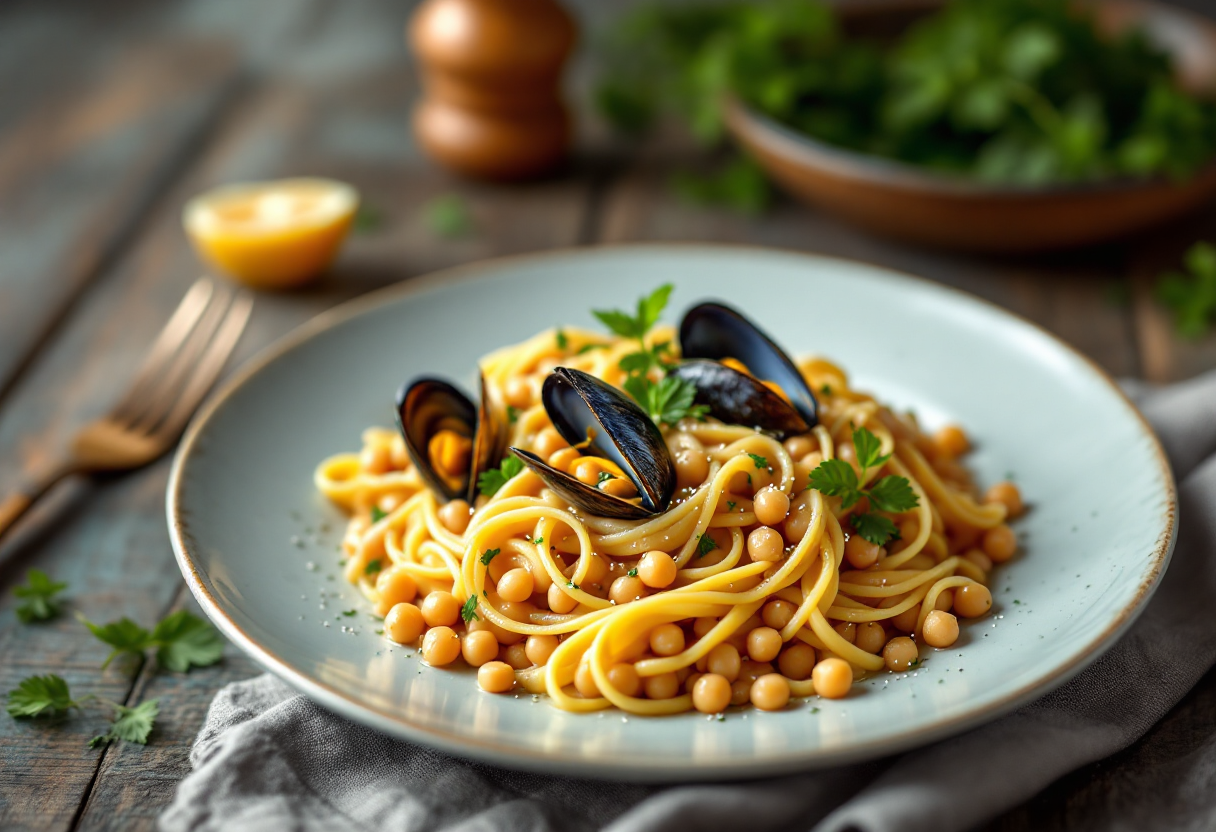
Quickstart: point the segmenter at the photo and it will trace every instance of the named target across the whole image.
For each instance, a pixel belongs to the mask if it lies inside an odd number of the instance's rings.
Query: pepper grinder
[[[413,128],[417,139],[427,154],[451,170],[473,177],[500,180],[524,179],[549,172],[563,161],[570,142],[571,120],[560,94],[562,69],[577,37],[574,21],[557,0],[425,0],[416,11],[408,27],[408,39],[420,63],[423,94],[413,113]]]

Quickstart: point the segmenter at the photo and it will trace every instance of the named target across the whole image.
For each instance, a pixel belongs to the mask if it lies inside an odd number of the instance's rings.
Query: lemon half
[[[202,257],[230,276],[256,288],[288,288],[304,284],[321,273],[334,258],[346,236],[358,206],[358,193],[351,187],[338,181],[315,178],[297,178],[229,185],[203,193],[188,202],[183,211],[183,226]]]

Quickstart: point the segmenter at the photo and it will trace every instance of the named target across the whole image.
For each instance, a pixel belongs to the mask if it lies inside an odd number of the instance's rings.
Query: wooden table
[[[668,193],[666,178],[689,158],[683,149],[615,147],[588,133],[578,157],[564,175],[520,188],[462,182],[429,164],[411,143],[406,121],[415,84],[401,36],[406,7],[369,1],[281,0],[253,5],[237,0],[124,0],[107,4],[11,2],[0,8],[0,494],[47,461],[81,423],[107,408],[200,267],[180,231],[179,210],[188,196],[219,182],[297,174],[328,175],[354,183],[382,216],[380,227],[352,239],[335,272],[317,287],[297,294],[261,295],[238,357],[244,358],[320,311],[357,294],[442,267],[508,253],[639,240],[706,240],[776,246],[864,260],[962,287],[1046,326],[1114,373],[1168,382],[1216,366],[1216,339],[1180,344],[1150,296],[1153,277],[1213,225],[1216,209],[1127,244],[1049,258],[1018,260],[953,256],[880,240],[788,201],[758,219],[680,204]],[[48,725],[0,717],[0,829],[150,829],[189,767],[188,750],[217,688],[259,672],[255,664],[231,647],[220,665],[186,674],[99,667],[107,649],[86,634],[72,612],[103,622],[126,615],[146,625],[191,601],[170,552],[163,507],[168,460],[128,477],[75,483],[57,492],[0,551],[0,692],[32,673],[59,672],[76,689],[130,704],[159,697],[163,714],[147,748],[124,743],[90,751],[85,744],[104,724],[95,712]],[[995,830],[1104,828],[1147,793],[1179,787],[1164,764],[1216,729],[1216,676],[1213,672],[1137,745],[1109,760],[1074,773],[988,827]],[[70,582],[68,614],[44,625],[19,624],[11,591],[31,566]],[[471,208],[476,232],[464,239],[440,240],[423,223],[422,206],[446,192],[459,194]],[[586,68],[579,66],[575,88],[585,88]]]

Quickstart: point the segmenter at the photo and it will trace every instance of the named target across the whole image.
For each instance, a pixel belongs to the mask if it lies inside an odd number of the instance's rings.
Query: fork
[[[125,471],[139,468],[159,458],[175,444],[190,418],[219,375],[240,338],[252,310],[253,299],[248,293],[221,287],[206,277],[196,280],[157,337],[125,395],[107,415],[84,426],[73,438],[67,456],[0,502],[0,539],[36,501],[61,480],[72,475]]]

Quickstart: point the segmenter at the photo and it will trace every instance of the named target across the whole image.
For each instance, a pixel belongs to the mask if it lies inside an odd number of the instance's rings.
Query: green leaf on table
[[[1170,272],[1159,277],[1156,287],[1156,295],[1159,301],[1174,313],[1176,331],[1184,338],[1195,339],[1205,335],[1216,319],[1216,246],[1206,242],[1199,242],[1190,248],[1185,257],[1186,273]]]
[[[101,641],[113,648],[101,666],[103,670],[116,658],[122,655],[130,655],[142,659],[146,649],[152,646],[152,635],[149,631],[125,617],[103,625],[98,625],[91,622],[82,615],[77,615],[78,619]]]
[[[25,602],[16,608],[17,617],[24,623],[49,620],[60,613],[60,602],[54,597],[68,587],[67,583],[54,581],[45,573],[36,569],[32,569],[27,572],[25,585],[14,588],[14,595]]]
[[[473,220],[465,200],[457,194],[451,193],[435,197],[424,206],[424,219],[426,225],[432,233],[439,237],[452,239],[467,236],[473,231]]]
[[[65,713],[68,709],[79,706],[71,697],[69,686],[63,678],[55,674],[35,675],[21,680],[16,688],[8,693],[6,711],[15,718],[28,718],[44,716],[52,716]]]
[[[163,667],[176,672],[186,672],[193,667],[203,667],[216,663],[222,656],[225,641],[209,622],[185,610],[180,610],[169,615],[156,626],[151,635],[152,644],[157,647],[157,662]]]
[[[122,740],[145,745],[159,715],[159,707],[158,700],[150,700],[134,707],[128,707],[115,703],[111,703],[115,710],[115,717],[107,733],[92,738],[88,744],[90,748],[95,748],[112,740]]]

